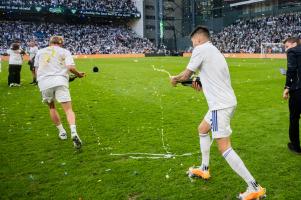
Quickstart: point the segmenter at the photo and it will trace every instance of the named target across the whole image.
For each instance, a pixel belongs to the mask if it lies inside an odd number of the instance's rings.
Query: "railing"
[[[9,5],[1,4],[0,2],[0,11],[6,12],[19,13],[41,14],[52,14],[61,15],[78,16],[82,16],[82,15],[94,17],[113,17],[134,18],[141,18],[141,16],[140,12],[136,11],[129,12],[109,10],[108,11],[104,11],[89,9],[81,9],[69,7],[61,6],[52,6],[30,5]]]

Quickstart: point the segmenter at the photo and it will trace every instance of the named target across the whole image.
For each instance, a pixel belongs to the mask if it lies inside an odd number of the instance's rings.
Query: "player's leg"
[[[13,66],[11,65],[9,65],[9,69],[8,72],[9,70],[8,79],[8,86],[12,87],[14,82],[13,83],[14,79],[14,75],[13,77],[14,71]]]
[[[230,138],[228,137],[224,137],[226,138],[216,138],[216,139],[218,146],[220,152],[226,160],[230,166],[238,175],[242,177],[249,186],[256,185],[256,181],[255,180],[246,167],[240,157],[239,157],[231,146]]]
[[[49,108],[49,112],[51,119],[56,126],[59,132],[58,137],[63,140],[67,139],[67,135],[65,130],[61,122],[59,114],[56,109],[54,101],[54,90],[55,89],[51,88],[44,91],[42,91],[42,94],[43,102],[47,102]]]
[[[60,125],[61,123],[60,117],[56,109],[55,104],[54,102],[50,102],[49,104],[48,102],[49,110],[49,111],[51,119],[56,126]]]
[[[216,139],[218,146],[219,150],[222,154],[225,159],[232,169],[246,182],[248,186],[246,191],[244,193],[240,193],[238,197],[239,199],[244,200],[251,200],[265,197],[265,192],[266,194],[265,188],[263,188],[259,185],[246,167],[244,163],[231,146],[230,138],[228,137],[224,137],[226,138],[220,138]]]
[[[30,72],[31,70],[33,80],[32,81],[30,84],[36,84],[36,77],[35,68],[32,61],[30,63],[29,61],[30,67]]]
[[[189,170],[188,172],[190,176],[196,176],[204,179],[208,179],[210,178],[209,167],[209,163],[210,151],[211,141],[209,133],[211,126],[208,122],[210,121],[210,112],[208,112],[205,117],[200,124],[198,128],[200,143],[200,149],[202,156],[202,163],[200,167],[194,168],[189,168]]]
[[[234,171],[246,182],[248,186],[247,191],[239,195],[239,199],[245,200],[250,199],[255,199],[263,197],[265,194],[265,189],[258,185],[256,181],[247,168],[241,159],[231,146],[230,136],[232,132],[230,125],[230,121],[234,112],[235,108],[227,108],[229,109],[218,110],[213,112],[212,123],[212,136],[216,139],[218,146],[219,150],[227,162]]]
[[[67,120],[70,126],[71,134],[72,139],[74,144],[74,147],[79,149],[80,148],[81,148],[82,143],[77,132],[76,128],[75,119],[75,115],[72,109],[72,105],[70,100],[69,102],[62,102],[61,104],[66,114]]]
[[[201,165],[203,170],[208,170],[209,168],[209,161],[210,153],[211,139],[209,134],[210,128],[211,130],[211,125],[204,119],[201,123],[198,128],[200,140],[200,148],[202,156],[202,163]]]
[[[67,120],[69,124],[71,132],[71,135],[74,145],[75,148],[81,148],[82,143],[76,129],[75,117],[75,113],[73,111],[72,106],[70,93],[68,88],[64,86],[59,86],[56,91],[55,94],[55,98],[56,98],[58,102],[60,102],[63,108],[67,118]]]
[[[14,66],[16,67],[15,72],[15,80],[16,86],[20,86],[21,76],[21,67],[23,66],[19,65]]]
[[[289,106],[290,116],[289,133],[290,143],[288,144],[288,148],[292,151],[297,153],[301,153],[300,145],[299,130],[299,126],[300,114],[301,106],[299,102],[301,101],[301,90],[297,91],[295,91],[290,93]]]
[[[72,105],[71,101],[67,101],[69,102],[61,102],[61,104],[63,108],[67,118],[67,120],[70,126],[71,132],[76,132],[75,117],[75,113],[73,112]]]

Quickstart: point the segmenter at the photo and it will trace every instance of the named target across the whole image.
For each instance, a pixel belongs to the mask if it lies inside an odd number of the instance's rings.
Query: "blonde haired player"
[[[84,77],[85,73],[77,71],[73,58],[70,52],[62,47],[64,43],[63,37],[59,36],[54,36],[50,38],[48,47],[39,50],[36,56],[34,65],[36,68],[38,85],[42,95],[43,102],[45,102],[48,104],[51,118],[54,123],[59,131],[59,138],[63,140],[67,140],[67,134],[61,123],[60,117],[56,109],[54,100],[56,100],[60,103],[64,110],[66,114],[68,123],[69,123],[71,131],[71,137],[74,143],[74,147],[78,149],[81,148],[82,143],[77,133],[76,128],[75,119],[75,115],[72,109],[71,100],[69,89],[68,74],[69,71],[74,74],[80,78]]]
[[[231,146],[230,137],[232,131],[230,127],[230,121],[231,119],[237,104],[236,98],[232,88],[228,66],[224,57],[221,53],[210,41],[210,35],[209,30],[205,27],[199,25],[191,34],[191,39],[194,49],[189,63],[185,71],[176,76],[171,77],[171,83],[174,87],[179,83],[184,82],[189,79],[195,72],[199,71],[199,75],[202,86],[198,85],[194,81],[193,87],[198,90],[202,89],[206,98],[209,108],[209,110],[200,124],[198,128],[200,141],[200,146],[202,157],[202,163],[200,167],[189,169],[189,175],[199,177],[203,179],[210,179],[209,164],[209,158],[211,142],[209,131],[211,130],[213,139],[216,139],[220,152],[231,167],[248,185],[247,189],[244,193],[240,193],[238,197],[241,200],[249,200],[263,198],[266,192],[255,180],[246,167],[243,162]]]

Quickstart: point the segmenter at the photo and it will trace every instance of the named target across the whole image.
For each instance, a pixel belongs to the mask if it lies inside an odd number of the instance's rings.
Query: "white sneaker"
[[[10,83],[9,87],[14,87],[15,86],[14,83]]]
[[[19,87],[22,85],[20,84],[15,83],[14,86]]]
[[[71,135],[73,142],[74,146],[76,149],[80,149],[82,145],[82,142],[79,137],[77,133],[71,133]]]
[[[58,133],[60,134],[58,135],[61,140],[66,140],[67,138],[67,133],[65,132],[60,132],[62,133]]]
[[[254,188],[250,187],[248,187],[246,191],[244,193],[240,193],[238,197],[239,200],[255,200],[262,199],[266,197],[266,189],[261,187],[262,186],[258,186],[256,190]]]

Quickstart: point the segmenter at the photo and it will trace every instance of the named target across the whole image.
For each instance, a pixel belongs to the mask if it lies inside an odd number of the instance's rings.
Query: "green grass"
[[[7,88],[7,62],[3,62],[0,83],[0,199],[80,199],[84,200],[93,199],[107,200],[116,199],[166,199],[180,200],[193,199],[232,200],[241,191],[245,191],[246,184],[233,172],[219,153],[215,141],[211,150],[211,171],[212,179],[206,182],[199,180],[191,182],[185,173],[189,167],[200,163],[197,127],[207,111],[207,105],[202,93],[198,93],[187,87],[171,88],[167,75],[153,70],[152,65],[168,70],[173,74],[180,72],[186,65],[189,59],[177,57],[163,58],[77,60],[78,69],[88,72],[86,78],[78,79],[70,84],[73,106],[77,119],[78,132],[84,142],[82,152],[76,152],[69,137],[67,141],[59,141],[56,128],[49,119],[47,107],[43,104],[37,87],[27,84],[31,81],[29,67],[24,63],[22,71],[22,88]],[[286,64],[286,60],[254,59],[228,59],[233,86],[238,99],[238,106],[232,122],[232,144],[258,182],[267,189],[268,199],[276,200],[287,199],[298,200],[301,195],[301,159],[287,150],[288,134],[288,105],[281,99],[285,76],[279,74],[279,67]],[[192,152],[192,156],[177,157],[169,159],[134,159],[129,156],[113,156],[109,154],[137,152],[166,154],[162,142],[162,127],[164,131],[164,144],[171,153],[179,155]],[[69,130],[62,109],[58,108],[65,127]],[[100,73],[93,73],[91,68],[95,65],[100,66]]]

